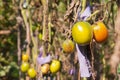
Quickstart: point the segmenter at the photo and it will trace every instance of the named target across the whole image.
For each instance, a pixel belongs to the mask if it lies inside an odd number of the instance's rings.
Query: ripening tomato
[[[94,37],[92,38],[94,38],[96,42],[100,43],[105,41],[107,39],[108,35],[108,31],[104,23],[102,22],[97,22],[97,23],[92,25],[93,29],[93,33]]]
[[[43,64],[41,67],[41,71],[43,74],[47,74],[50,68],[49,64]]]
[[[72,53],[74,50],[74,44],[72,40],[68,39],[64,41],[62,45],[63,51],[67,53]]]
[[[51,73],[55,73],[59,71],[61,67],[61,64],[59,60],[52,60],[51,64],[50,65],[50,69]]]
[[[92,39],[93,35],[93,31],[91,25],[87,22],[78,22],[74,24],[72,28],[72,36],[75,42],[79,44],[80,45],[84,45],[90,43],[90,42]]]
[[[22,61],[27,62],[29,59],[29,55],[25,53],[23,53],[22,56]]]
[[[20,67],[22,72],[26,72],[29,68],[29,63],[28,62],[24,62],[20,65],[22,66]]]
[[[29,68],[28,70],[28,74],[30,78],[35,78],[37,73],[36,72],[34,68]]]

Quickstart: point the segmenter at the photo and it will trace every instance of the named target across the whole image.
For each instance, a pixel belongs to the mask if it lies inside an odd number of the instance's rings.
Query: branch
[[[0,35],[7,35],[13,32],[14,32],[15,29],[17,32],[18,29],[18,25],[19,27],[22,22],[23,21],[21,17],[19,16],[16,17],[17,22],[15,26],[14,26],[8,30],[0,30]],[[10,25],[10,27],[11,27],[11,26]]]
[[[0,35],[7,35],[11,33],[15,30],[17,30],[17,29],[19,25],[19,23],[15,23],[17,24],[10,29],[8,30],[0,30]]]
[[[11,30],[0,30],[0,35],[6,35],[11,33]]]

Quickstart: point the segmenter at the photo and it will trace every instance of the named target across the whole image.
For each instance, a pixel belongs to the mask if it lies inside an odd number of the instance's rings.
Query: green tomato
[[[23,62],[21,66],[21,70],[22,72],[26,72],[29,68],[29,63],[27,62]]]
[[[34,68],[30,68],[28,71],[28,74],[30,78],[35,78],[37,73],[36,72]]]
[[[90,42],[92,39],[93,35],[93,31],[91,25],[87,22],[78,22],[74,24],[72,28],[72,36],[75,42],[81,45],[84,45],[90,43]]]
[[[54,34],[54,32],[52,30],[51,33],[52,37]]]
[[[55,73],[59,71],[60,70],[61,64],[59,60],[52,60],[52,63],[50,65],[50,69],[51,73]]]
[[[35,31],[37,27],[38,26],[33,25],[32,27],[32,31]]]

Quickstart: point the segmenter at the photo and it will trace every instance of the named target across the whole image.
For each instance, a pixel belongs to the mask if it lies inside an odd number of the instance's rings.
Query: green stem
[[[32,59],[34,66],[36,63],[36,59],[38,55],[38,46],[37,43],[38,45],[37,35],[35,32],[36,36],[34,38],[32,28],[32,22],[30,18],[29,20],[30,26],[31,36],[33,45],[32,52]]]
[[[93,14],[91,14],[89,18],[88,17],[86,21],[88,21],[94,16],[100,12],[100,10],[96,10]]]
[[[105,72],[106,65],[106,62],[104,56],[103,58],[102,60],[103,64],[103,79],[101,80],[107,80],[105,79],[106,73],[105,74],[106,70]],[[102,52],[103,54],[104,55],[104,51]]]
[[[81,12],[82,14],[85,9],[86,7],[86,0],[82,0],[82,8]]]
[[[49,21],[48,25],[49,33],[49,43],[51,43],[51,15],[49,15]],[[48,51],[49,53],[51,46],[51,44],[49,44]]]

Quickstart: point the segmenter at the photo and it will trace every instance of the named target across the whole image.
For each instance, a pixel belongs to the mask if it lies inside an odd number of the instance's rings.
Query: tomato
[[[72,36],[75,42],[81,45],[84,45],[90,43],[90,42],[92,39],[93,35],[93,31],[91,25],[87,22],[78,22],[74,24],[72,28]]]
[[[29,68],[29,63],[28,62],[24,62],[20,65],[22,66],[20,67],[22,72],[26,72]]]
[[[28,71],[28,74],[30,78],[35,78],[37,73],[36,72],[34,68],[30,68]]]
[[[50,65],[50,69],[51,73],[55,73],[59,71],[61,67],[61,64],[59,60],[52,60],[51,64]]]
[[[22,55],[22,61],[27,62],[29,59],[29,55],[24,53]]]
[[[107,39],[108,35],[108,31],[104,23],[102,22],[97,22],[97,23],[92,25],[93,29],[93,33],[94,37],[92,38],[94,38],[96,42],[100,43],[105,41]]]
[[[51,35],[53,36],[54,35],[54,31],[51,31]]]
[[[74,50],[74,43],[72,42],[73,41],[68,39],[64,41],[62,45],[63,51],[67,53],[72,53]]]
[[[43,74],[47,74],[49,70],[50,67],[49,64],[43,64],[41,67],[41,71]]]
[[[38,38],[39,36],[39,40],[42,40],[42,36],[43,37],[42,33],[39,33]]]

